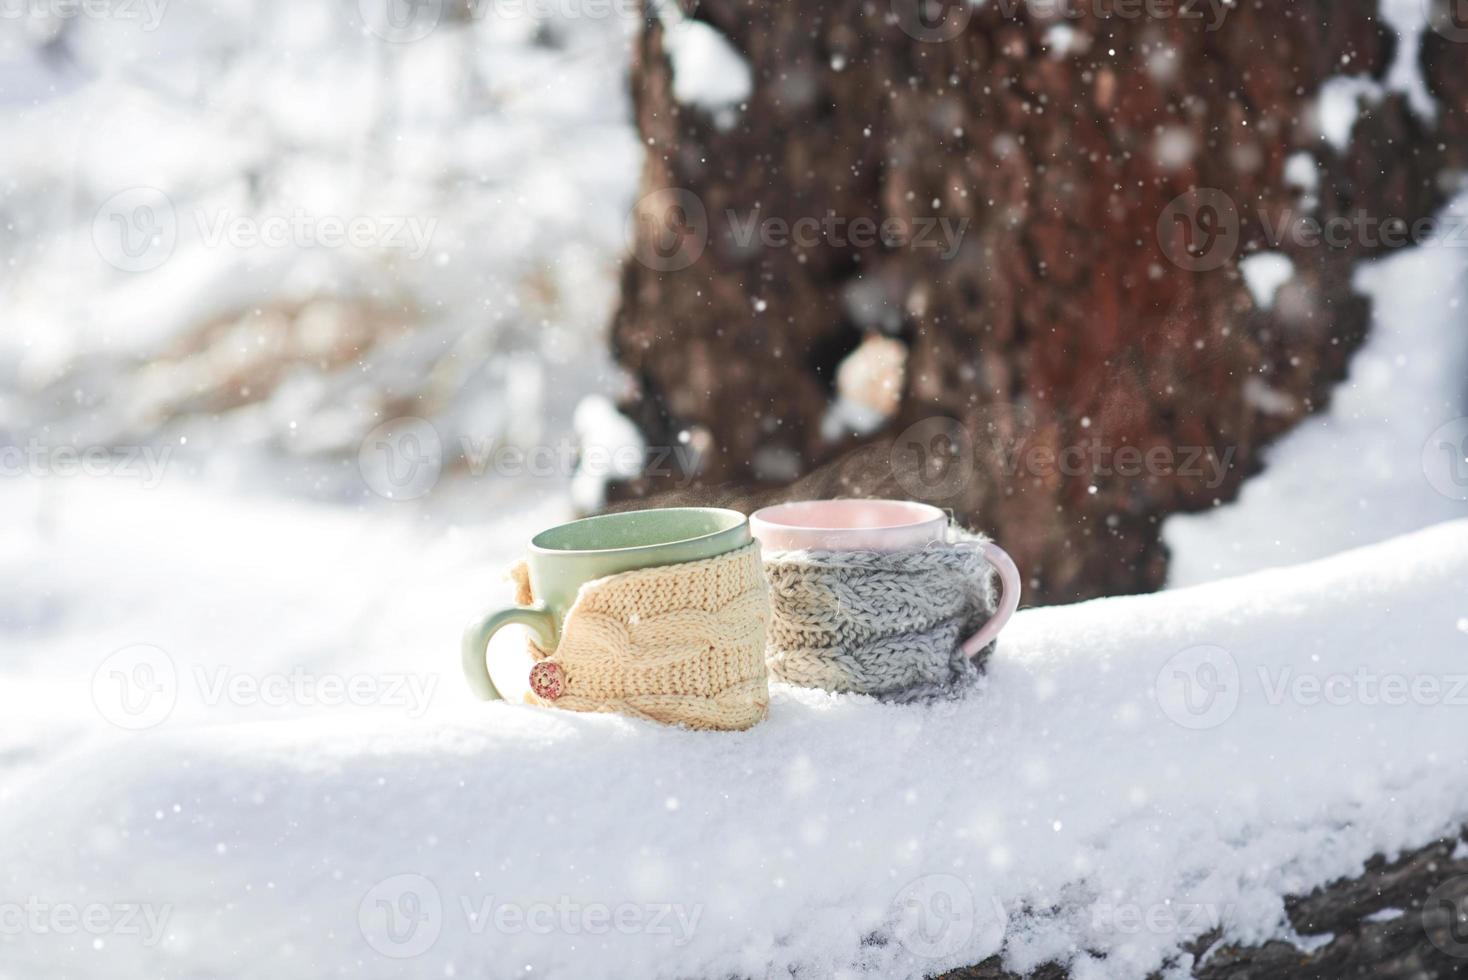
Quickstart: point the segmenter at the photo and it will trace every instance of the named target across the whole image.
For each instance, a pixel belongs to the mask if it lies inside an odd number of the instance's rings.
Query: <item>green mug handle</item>
[[[517,623],[529,626],[536,635],[538,643],[543,649],[554,649],[558,641],[558,631],[554,615],[543,606],[507,608],[491,613],[469,625],[464,632],[462,646],[462,666],[467,681],[474,694],[482,700],[502,700],[503,696],[494,685],[487,667],[487,645],[493,634],[506,625]]]

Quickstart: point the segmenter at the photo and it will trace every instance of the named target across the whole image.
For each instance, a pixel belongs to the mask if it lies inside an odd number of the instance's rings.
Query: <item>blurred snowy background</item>
[[[623,231],[640,161],[625,79],[634,5],[609,1],[592,12],[551,3],[449,5],[345,0],[181,3],[112,0],[86,4],[7,4],[0,22],[0,104],[5,136],[0,152],[0,439],[21,444],[35,434],[45,446],[149,446],[169,454],[168,471],[318,499],[369,500],[356,460],[364,436],[381,421],[404,415],[431,419],[444,437],[529,445],[568,434],[577,394],[615,390],[603,340]],[[499,492],[491,478],[477,487],[481,499]]]

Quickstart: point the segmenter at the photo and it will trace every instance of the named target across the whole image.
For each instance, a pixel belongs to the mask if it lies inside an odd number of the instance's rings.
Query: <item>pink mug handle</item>
[[[1001,548],[992,542],[984,541],[977,544],[986,559],[995,569],[1000,580],[1000,596],[997,610],[984,626],[964,643],[962,649],[965,655],[971,658],[976,655],[996,637],[1018,608],[1021,592],[1021,580],[1019,572],[1012,558]]]

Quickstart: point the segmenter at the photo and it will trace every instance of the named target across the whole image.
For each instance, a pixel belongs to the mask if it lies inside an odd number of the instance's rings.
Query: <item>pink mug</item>
[[[750,516],[750,531],[766,550],[895,551],[916,550],[945,541],[949,521],[948,514],[936,507],[918,502],[894,500],[840,499],[792,502],[762,508]],[[1010,556],[994,543],[986,541],[978,545],[987,561],[994,567],[1000,579],[1001,593],[997,610],[981,629],[963,644],[963,652],[972,658],[995,638],[1019,606],[1021,588],[1019,571]]]

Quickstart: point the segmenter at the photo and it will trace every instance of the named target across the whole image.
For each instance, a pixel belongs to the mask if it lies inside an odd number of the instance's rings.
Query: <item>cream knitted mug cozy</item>
[[[765,569],[771,585],[772,616],[766,661],[774,677],[792,684],[841,692],[865,693],[897,700],[911,700],[945,692],[960,682],[977,676],[978,667],[961,649],[964,640],[992,616],[997,606],[994,571],[976,545],[984,537],[954,528],[950,541],[914,551],[777,551],[765,553]]]
[[[743,730],[764,719],[769,701],[765,648],[770,612],[768,589],[757,542],[711,559],[626,571],[583,584],[563,623],[555,650],[543,650],[531,640],[533,701],[575,711],[615,712],[698,729]],[[524,562],[512,568],[519,605],[531,605],[534,599]]]

